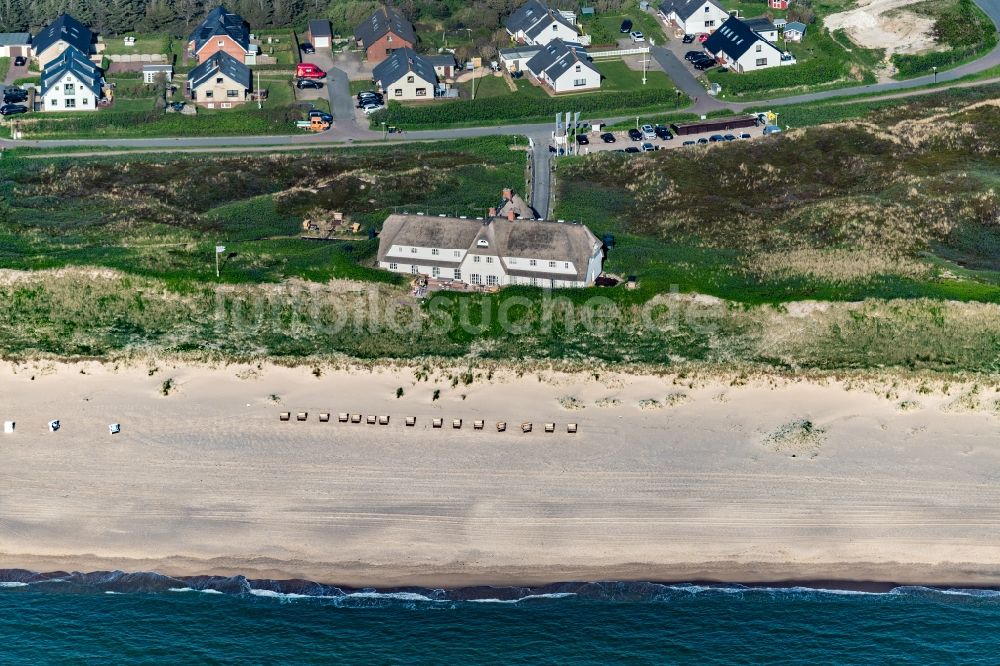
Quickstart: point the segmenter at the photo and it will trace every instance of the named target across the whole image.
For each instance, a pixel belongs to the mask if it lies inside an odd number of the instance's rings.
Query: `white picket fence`
[[[167,58],[165,54],[115,54],[106,56],[112,62],[136,63],[140,62],[145,63],[151,63],[166,62]]]
[[[640,48],[626,49],[607,51],[589,51],[588,54],[592,59],[603,58],[617,58],[625,56],[649,54],[650,50],[649,47],[642,47]]]

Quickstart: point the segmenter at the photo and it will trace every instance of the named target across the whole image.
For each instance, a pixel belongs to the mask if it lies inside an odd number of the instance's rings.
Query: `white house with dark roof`
[[[586,52],[582,47],[556,39],[544,46],[538,53],[525,63],[524,69],[531,73],[538,81],[548,86],[556,93],[592,90],[599,89],[601,85],[601,74],[592,64]]]
[[[220,5],[211,10],[197,27],[193,30],[188,39],[188,50],[200,63],[204,63],[217,52],[225,52],[242,63],[248,65],[255,65],[258,47],[250,42],[249,26],[241,15],[230,12],[225,7]]]
[[[733,71],[741,73],[774,67],[795,64],[794,56],[785,53],[774,44],[762,37],[743,21],[735,17],[731,17],[702,44],[704,50]]]
[[[393,272],[422,276],[461,288],[498,287],[510,285],[526,285],[556,288],[591,286],[602,271],[603,245],[585,225],[519,218],[509,189],[505,194],[506,215],[498,214],[496,208],[484,219],[476,219],[406,214],[389,215],[382,227],[377,258],[379,267]]]
[[[41,65],[51,62],[70,45],[88,57],[95,49],[95,36],[93,32],[69,14],[61,14],[57,19],[40,31],[32,40],[32,54]]]
[[[783,38],[787,41],[796,42],[800,42],[805,36],[807,28],[806,24],[799,22],[789,22],[784,25],[783,34]]]
[[[766,16],[757,17],[742,19],[753,31],[765,39],[773,43],[777,41],[778,37],[778,29],[772,21]]]
[[[252,87],[252,77],[251,70],[241,62],[224,51],[218,51],[188,73],[187,82],[188,95],[196,104],[212,109],[227,109],[245,102]]]
[[[549,8],[537,0],[529,0],[511,14],[505,24],[505,28],[514,41],[524,44],[543,46],[556,39],[572,42],[578,42],[580,38],[579,32],[573,22],[567,16],[560,12]]]
[[[434,99],[438,79],[434,64],[427,58],[418,54],[410,48],[401,48],[392,51],[388,57],[373,69],[373,80],[383,92],[387,100],[412,101]]]
[[[691,34],[710,33],[717,29],[729,18],[729,12],[715,0],[666,0],[659,5],[659,14],[667,21],[674,25],[685,34]]]
[[[54,59],[46,64],[41,75],[41,95],[44,111],[97,111],[101,99],[104,80],[100,70],[96,66],[85,54],[74,46],[69,45]]]

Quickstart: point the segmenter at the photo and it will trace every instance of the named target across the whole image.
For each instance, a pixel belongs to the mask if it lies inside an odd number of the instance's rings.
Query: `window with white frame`
[[[459,257],[460,255],[460,251],[458,250],[454,250],[453,253],[454,257]]]
[[[495,259],[491,256],[487,256],[486,259],[486,263],[493,263],[493,259]]]
[[[473,255],[473,262],[476,263],[480,263],[481,259],[482,258],[478,255]]]
[[[415,93],[416,96],[427,96],[427,89],[423,87],[419,88],[416,88]]]
[[[767,59],[765,58],[760,58],[756,60],[756,66],[760,67],[761,66],[766,66],[767,64]]]
[[[417,253],[417,248],[415,247],[411,247],[410,250],[411,253]]]
[[[556,266],[556,262],[554,261],[549,261],[548,263],[548,267],[551,268],[555,268]]]
[[[398,264],[396,263],[390,263],[389,265],[389,269],[393,271],[399,270],[398,269]]]
[[[499,280],[498,276],[492,275],[487,275],[487,285],[492,286],[499,286]]]
[[[411,265],[411,273],[414,274],[418,274],[418,266],[416,265]]]
[[[757,44],[755,48],[756,53],[760,53],[762,50],[762,46],[761,44]]]
[[[432,267],[432,276],[436,278],[440,276],[440,268],[438,267]]]
[[[431,253],[431,254],[436,256],[439,255],[439,249],[437,248],[432,248]]]
[[[477,285],[482,284],[481,276],[482,275],[473,273],[472,275],[471,273],[470,279],[471,283]]]
[[[537,261],[534,259],[530,259],[529,262],[529,266],[535,266],[537,265]]]
[[[459,269],[454,269],[454,279],[457,280],[461,280],[462,278],[461,270]]]
[[[583,79],[574,79],[573,83],[574,87],[581,87],[586,85],[588,83],[587,82],[585,78]]]
[[[414,83],[414,79],[415,80],[413,75],[408,75],[407,78],[407,83]]]
[[[65,107],[68,108],[75,108],[76,104],[76,100],[71,98],[65,100]]]
[[[715,20],[706,20],[705,22],[705,26],[706,28],[710,28],[715,26]]]

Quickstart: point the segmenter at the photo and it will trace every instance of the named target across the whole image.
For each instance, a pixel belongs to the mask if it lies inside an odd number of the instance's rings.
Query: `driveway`
[[[13,57],[10,60],[10,66],[7,74],[3,82],[6,85],[12,85],[15,80],[29,77],[31,74],[28,69],[27,61],[23,66],[15,66]]]
[[[349,76],[347,72],[337,66],[337,63],[342,61],[339,54],[335,57],[328,48],[318,48],[316,53],[302,58],[317,65],[327,72],[325,92],[329,99],[331,112],[339,129],[351,132],[358,128],[353,97],[350,92]]]

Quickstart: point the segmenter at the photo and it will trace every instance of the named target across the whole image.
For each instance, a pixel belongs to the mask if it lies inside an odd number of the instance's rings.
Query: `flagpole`
[[[215,253],[216,265],[216,273],[218,279],[220,276],[219,257],[219,253],[217,252]]]

